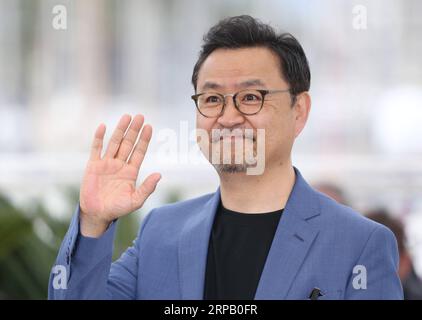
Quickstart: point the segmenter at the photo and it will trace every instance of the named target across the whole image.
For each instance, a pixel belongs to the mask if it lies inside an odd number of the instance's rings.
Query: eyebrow
[[[265,86],[264,82],[262,80],[258,79],[249,79],[244,81],[243,81],[235,85],[235,87],[240,88],[246,88],[254,86]],[[224,86],[214,82],[206,81],[202,88],[202,92],[203,91],[210,89],[216,90],[218,89],[222,89]]]

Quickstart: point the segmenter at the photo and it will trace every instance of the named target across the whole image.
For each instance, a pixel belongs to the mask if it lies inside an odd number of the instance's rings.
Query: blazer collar
[[[254,299],[286,299],[290,288],[300,268],[319,232],[319,230],[307,221],[319,215],[320,215],[320,206],[317,194],[306,182],[301,175],[299,171],[295,168],[296,176],[296,181],[285,207],[274,237],[258,286]]]
[[[181,234],[178,253],[179,263],[179,271],[182,299],[187,300],[203,299],[206,266],[209,241],[211,231],[214,219],[220,200],[220,192],[219,188],[204,205],[200,212],[194,214],[186,223]]]
[[[298,170],[294,168],[296,175],[296,180],[275,233],[256,292],[255,299],[283,299],[287,297],[290,288],[296,275],[319,231],[306,221],[320,214],[319,202],[315,192],[305,181]],[[192,216],[185,224],[180,238],[178,255],[179,261],[179,271],[182,299],[202,299],[203,295],[208,248],[210,235],[214,219],[220,200],[220,189],[219,188],[205,204],[200,211]]]

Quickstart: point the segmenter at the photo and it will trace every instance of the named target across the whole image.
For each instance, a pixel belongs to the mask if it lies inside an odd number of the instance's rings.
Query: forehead
[[[208,56],[199,70],[197,86],[199,92],[206,83],[215,83],[224,88],[233,88],[242,82],[244,83],[251,79],[259,80],[265,85],[269,86],[278,84],[281,85],[285,83],[281,75],[279,58],[274,52],[267,48],[261,47],[255,47],[251,48],[231,49],[218,49],[214,51]]]

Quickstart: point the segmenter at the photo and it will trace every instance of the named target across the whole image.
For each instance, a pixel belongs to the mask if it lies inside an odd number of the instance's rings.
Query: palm
[[[93,161],[89,163],[85,174],[81,190],[81,199],[84,199],[84,209],[88,212],[101,212],[106,217],[112,220],[125,213],[135,210],[132,198],[136,196],[136,184],[137,172],[133,167],[128,166],[125,162],[115,159],[104,159],[106,160]]]
[[[140,166],[143,160],[151,135],[150,127],[145,126],[141,133],[139,141],[135,146],[136,139],[142,126],[143,121],[143,117],[135,117],[126,134],[124,134],[130,122],[130,117],[123,117],[120,122],[112,137],[105,155],[101,158],[102,141],[105,133],[105,128],[99,127],[93,144],[93,149],[84,176],[80,192],[80,203],[82,211],[92,218],[99,219],[103,221],[111,221],[119,217],[127,214],[141,207],[148,196],[154,190],[159,178],[157,174],[149,176],[140,187],[136,188],[136,182]],[[132,155],[128,156],[134,149]]]

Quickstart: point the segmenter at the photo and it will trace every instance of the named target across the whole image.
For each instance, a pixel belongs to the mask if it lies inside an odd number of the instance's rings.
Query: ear
[[[308,92],[302,92],[296,96],[296,101],[294,107],[293,105],[294,110],[295,122],[295,137],[296,139],[305,126],[306,123],[310,112],[311,106],[311,98]]]

